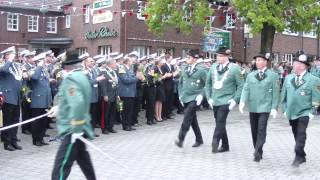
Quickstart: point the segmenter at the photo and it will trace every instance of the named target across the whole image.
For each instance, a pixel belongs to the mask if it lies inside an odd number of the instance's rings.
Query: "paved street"
[[[199,148],[190,147],[194,142],[194,134],[189,130],[183,149],[177,148],[173,143],[177,136],[183,115],[177,115],[174,120],[166,121],[154,126],[147,126],[144,121],[142,126],[133,132],[127,132],[120,130],[120,126],[115,127],[119,133],[110,135],[102,135],[92,142],[114,158],[120,163],[129,168],[128,170],[112,162],[89,147],[98,180],[151,180],[156,179],[167,180],[172,179],[176,180],[221,179],[320,179],[320,122],[318,117],[310,123],[306,148],[308,162],[297,169],[290,166],[294,156],[293,150],[294,142],[288,122],[282,116],[278,119],[269,121],[267,140],[264,150],[264,159],[259,163],[253,162],[253,151],[248,118],[248,114],[241,115],[235,110],[229,115],[227,128],[230,144],[230,152],[219,154],[211,154],[211,142],[214,125],[212,111],[201,111],[197,113],[204,139],[204,145]],[[0,156],[0,180],[49,180],[55,156],[59,143],[53,141],[50,146],[39,148],[31,145],[31,137],[19,134],[24,150],[12,152],[4,151],[1,143]],[[74,164],[69,180],[80,180],[85,179],[78,166]],[[50,132],[51,136],[55,134],[54,130]]]

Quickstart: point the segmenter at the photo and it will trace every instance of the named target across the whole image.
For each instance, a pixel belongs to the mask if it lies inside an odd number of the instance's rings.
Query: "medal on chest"
[[[218,72],[215,68],[214,73],[213,81],[214,83],[213,88],[216,89],[221,89],[223,88],[223,84],[227,77],[229,72],[229,70],[228,70],[225,72],[224,73],[221,79],[222,80],[218,80]]]

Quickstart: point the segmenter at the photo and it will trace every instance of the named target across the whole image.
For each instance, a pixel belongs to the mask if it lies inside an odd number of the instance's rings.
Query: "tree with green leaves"
[[[147,7],[144,13],[148,15],[146,22],[150,31],[156,33],[154,34],[161,35],[165,31],[167,27],[174,27],[179,28],[181,32],[188,33],[192,32],[192,28],[194,25],[207,26],[207,18],[213,14],[213,10],[210,8],[207,0],[147,0]]]
[[[274,38],[275,32],[282,32],[286,29],[295,32],[307,32],[315,28],[315,19],[320,16],[320,4],[319,0],[230,0],[232,6],[237,10],[238,18],[243,17],[244,20],[250,27],[253,34],[261,33],[261,44],[260,51],[261,53],[272,52]],[[167,27],[172,26],[178,28],[183,32],[190,33],[194,25],[208,26],[206,19],[213,14],[213,10],[209,7],[208,0],[148,0],[148,5],[145,11],[148,16],[147,23],[149,30],[157,34],[162,34]]]
[[[246,23],[250,26],[252,33],[261,33],[261,44],[260,51],[261,53],[272,52],[274,38],[275,32],[283,32],[285,29],[294,32],[308,32],[315,28],[316,28],[316,18],[320,16],[320,0],[232,0],[232,3],[238,13],[240,17],[244,17]]]

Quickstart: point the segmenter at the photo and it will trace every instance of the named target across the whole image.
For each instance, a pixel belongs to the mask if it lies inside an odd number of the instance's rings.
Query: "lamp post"
[[[320,18],[318,18],[316,19],[317,27],[317,56],[319,59],[320,55]]]
[[[44,5],[42,5],[41,9],[40,7],[40,11],[42,14],[42,22],[43,26],[42,41],[42,51],[44,51],[44,35],[46,30],[45,19],[45,15],[48,11],[48,8]]]

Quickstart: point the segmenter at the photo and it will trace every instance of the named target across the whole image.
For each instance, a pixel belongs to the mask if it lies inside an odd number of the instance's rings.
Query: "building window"
[[[99,46],[98,49],[98,54],[105,55],[107,55],[112,52],[112,46],[106,45],[108,46]]]
[[[91,5],[87,4],[83,6],[84,18],[84,23],[89,23],[90,21],[90,6]]]
[[[57,33],[57,18],[55,17],[47,17],[47,33]]]
[[[191,50],[189,49],[182,49],[182,56],[180,57],[185,58],[186,58],[188,54],[188,52]]]
[[[77,48],[79,55],[79,56],[84,54],[87,53],[87,48],[83,47],[81,48]]]
[[[137,19],[141,20],[145,20],[146,18],[145,14],[144,13],[146,6],[147,3],[144,1],[137,1],[138,9],[137,15]]]
[[[18,31],[19,29],[19,15],[17,14],[12,13],[8,13],[7,18],[7,30],[10,31]]]
[[[291,66],[293,63],[293,54],[284,54],[284,62],[286,62],[290,64]]]
[[[303,35],[305,37],[313,38],[317,38],[317,34],[316,29],[314,23],[313,26],[314,28],[309,32],[304,32]]]
[[[66,27],[66,28],[70,28],[71,26],[71,16],[70,15],[66,15],[65,17],[66,23],[65,21],[66,25],[65,23]]]
[[[150,53],[150,47],[142,46],[134,46],[133,49],[133,51],[137,51],[139,55],[139,57],[148,56]]]
[[[289,25],[291,24],[287,24],[287,28],[285,28],[282,34],[294,36],[298,36],[299,34],[300,33],[292,31],[289,29]]]
[[[28,16],[28,32],[38,32],[38,21],[39,17],[37,16]]]
[[[172,48],[158,48],[157,51],[158,55],[159,55],[163,54],[167,52],[171,54],[173,57],[174,49]]]

